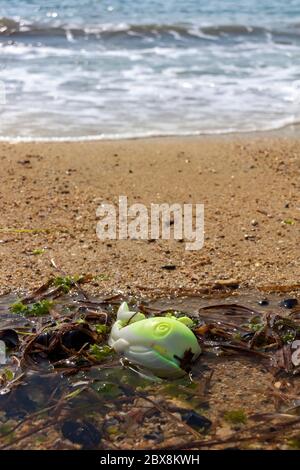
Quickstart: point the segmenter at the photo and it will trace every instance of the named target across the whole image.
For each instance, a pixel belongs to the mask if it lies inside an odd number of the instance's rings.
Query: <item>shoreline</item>
[[[1,291],[34,288],[55,273],[49,259],[54,258],[58,265],[69,274],[92,273],[95,277],[93,289],[111,292],[117,290],[135,293],[143,286],[171,289],[183,286],[190,289],[229,278],[238,279],[242,286],[253,288],[263,284],[298,284],[299,262],[296,255],[299,239],[300,210],[298,203],[300,154],[297,136],[272,135],[264,133],[248,136],[244,134],[188,137],[162,137],[142,139],[80,142],[36,142],[12,144],[0,142],[1,176],[0,200],[2,207],[0,246],[2,265],[0,272]],[[101,202],[117,202],[118,195],[128,195],[129,203],[140,202],[148,206],[152,203],[204,203],[206,232],[204,248],[197,252],[184,251],[184,242],[160,240],[153,243],[143,240],[111,240],[101,243],[96,236],[96,209]],[[19,229],[49,231],[36,233],[17,233]],[[174,271],[167,271],[161,267],[168,264],[176,265]],[[45,250],[40,255],[32,254],[37,250]]]
[[[209,138],[227,138],[237,138],[241,137],[252,138],[258,137],[259,138],[275,136],[273,137],[287,136],[293,138],[300,138],[300,122],[288,123],[281,126],[269,129],[256,130],[236,130],[204,132],[175,134],[168,134],[142,133],[138,135],[123,135],[115,134],[115,136],[100,135],[90,135],[75,137],[68,136],[66,137],[24,137],[0,136],[0,144],[5,143],[12,144],[41,143],[45,144],[56,143],[105,142],[128,141],[155,139],[186,139]]]

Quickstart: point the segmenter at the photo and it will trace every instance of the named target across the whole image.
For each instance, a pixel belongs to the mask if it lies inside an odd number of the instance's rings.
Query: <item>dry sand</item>
[[[19,288],[27,289],[38,285],[55,272],[49,261],[53,257],[57,264],[70,274],[90,273],[97,276],[94,285],[95,289],[108,291],[119,290],[137,292],[142,288],[163,287],[180,287],[193,288],[222,279],[236,278],[245,286],[276,284],[293,285],[299,283],[300,201],[300,142],[296,138],[270,135],[185,138],[173,138],[72,143],[38,143],[0,144],[0,189],[1,213],[0,254],[1,258],[0,287],[2,292]],[[186,251],[184,242],[159,240],[151,243],[143,240],[99,241],[96,235],[96,208],[103,202],[117,203],[119,195],[128,195],[128,203],[140,202],[148,206],[152,203],[205,203],[205,245],[200,251]],[[50,230],[46,232],[18,233],[19,229]],[[167,271],[161,267],[167,264],[177,265],[175,270]],[[44,253],[37,255],[31,254],[38,249],[45,249]]]

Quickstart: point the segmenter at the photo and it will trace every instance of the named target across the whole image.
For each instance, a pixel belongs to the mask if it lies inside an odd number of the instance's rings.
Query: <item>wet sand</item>
[[[121,141],[105,141],[74,143],[25,143],[0,145],[0,191],[1,213],[0,254],[1,258],[0,287],[2,292],[19,288],[29,289],[40,284],[55,272],[50,262],[52,258],[68,274],[90,273],[95,277],[93,288],[97,291],[145,292],[145,288],[198,288],[203,285],[226,279],[238,280],[242,286],[253,287],[272,284],[292,286],[299,283],[300,165],[300,144],[297,138],[264,134],[251,136],[146,139]],[[119,240],[99,241],[96,235],[96,209],[103,202],[118,203],[118,195],[127,195],[129,204],[140,202],[148,206],[152,203],[203,203],[205,207],[205,243],[201,251],[186,251],[184,242],[173,240],[169,241]],[[175,270],[167,270],[162,267],[169,264],[177,266]]]

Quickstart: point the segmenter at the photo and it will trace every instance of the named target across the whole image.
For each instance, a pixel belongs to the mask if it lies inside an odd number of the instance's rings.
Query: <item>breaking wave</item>
[[[45,24],[19,22],[9,18],[0,18],[0,37],[20,38],[33,37],[37,38],[60,37],[67,37],[71,34],[73,38],[88,37],[105,40],[114,39],[133,38],[137,37],[144,38],[163,38],[165,37],[177,39],[192,38],[207,39],[226,38],[256,38],[270,36],[275,40],[286,38],[290,40],[300,40],[300,25],[297,23],[281,30],[257,26],[249,26],[236,24],[232,24],[215,26],[200,26],[193,24],[119,24],[115,25],[109,24],[105,24],[98,26],[89,26],[82,28],[70,25],[60,25],[56,26]]]

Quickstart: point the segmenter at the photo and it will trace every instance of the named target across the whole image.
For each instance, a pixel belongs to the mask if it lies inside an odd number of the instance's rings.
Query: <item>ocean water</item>
[[[44,0],[0,0],[0,138],[45,139],[115,138],[154,135],[179,135],[264,130],[278,128],[300,121],[300,0]]]

